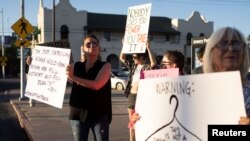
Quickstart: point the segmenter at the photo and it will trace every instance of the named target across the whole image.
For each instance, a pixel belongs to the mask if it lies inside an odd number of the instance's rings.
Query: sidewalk
[[[69,96],[70,88],[67,88],[64,102],[62,110],[58,108],[36,101],[33,105],[33,107],[30,107],[29,100],[21,100],[23,101],[15,100],[11,100],[10,102],[17,114],[21,127],[23,127],[29,137],[30,141],[73,141],[73,137],[70,122],[68,119],[69,107]],[[126,99],[122,94],[112,94],[113,117],[112,122],[110,126],[110,141],[129,141],[129,135],[127,126],[128,118],[126,106],[127,106]],[[89,136],[89,141],[93,141],[93,136],[91,130]]]

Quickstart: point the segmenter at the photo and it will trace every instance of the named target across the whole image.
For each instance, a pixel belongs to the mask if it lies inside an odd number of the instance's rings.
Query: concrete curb
[[[17,100],[19,99],[13,99],[9,100],[11,107],[14,111],[17,116],[16,117],[22,129],[26,132],[27,138],[31,141],[72,141],[73,139],[72,129],[68,118],[69,110],[69,95],[66,95],[64,102],[63,108],[59,109],[46,104],[40,102],[34,101],[34,107],[29,104],[29,99]],[[128,121],[128,117],[126,109],[126,102],[127,104],[126,98],[114,95],[112,100],[113,106],[113,118],[112,123],[110,126],[110,141],[129,141],[127,126]],[[90,131],[89,140],[93,140],[93,135]],[[68,90],[66,93],[69,94]]]
[[[25,115],[25,113],[24,115],[21,109],[19,105],[18,107],[18,104],[16,104],[15,100],[10,100],[10,102],[17,115],[20,125],[25,131],[27,135],[30,140],[31,141],[35,141],[35,140],[32,135],[34,130],[33,129],[30,122],[29,121]]]

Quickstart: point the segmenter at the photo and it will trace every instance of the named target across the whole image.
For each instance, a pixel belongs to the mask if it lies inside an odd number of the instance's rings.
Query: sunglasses
[[[245,44],[241,42],[236,40],[230,41],[230,42],[225,40],[225,41],[220,42],[216,45],[217,47],[218,48],[222,51],[227,51],[229,47],[230,45],[234,51],[241,51],[242,49],[245,45]]]
[[[165,69],[169,67],[166,67],[172,64],[173,63],[169,62],[162,62],[160,65],[161,70],[162,69]]]
[[[138,56],[132,56],[133,59],[138,59]]]
[[[88,48],[93,47],[98,47],[98,43],[93,41],[93,42],[84,43],[86,44],[84,45]]]

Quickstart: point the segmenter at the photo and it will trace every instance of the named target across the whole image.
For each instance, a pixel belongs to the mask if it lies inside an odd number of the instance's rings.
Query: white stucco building
[[[102,59],[110,62],[113,69],[118,69],[121,65],[119,59],[119,55],[122,48],[122,38],[124,34],[126,23],[126,15],[108,14],[96,13],[92,13],[84,10],[78,11],[70,4],[70,0],[60,0],[58,4],[55,7],[55,41],[63,39],[68,39],[72,50],[74,61],[80,60],[81,51],[80,47],[82,44],[82,40],[86,34],[90,33],[94,33],[99,39],[101,44],[102,52]],[[186,20],[180,19],[171,19],[167,17],[159,17],[151,16],[150,20],[149,35],[150,42],[153,53],[160,58],[166,50],[178,50],[182,52],[190,61],[191,54],[190,45],[190,41],[192,37],[199,36],[203,36],[208,37],[212,34],[213,30],[213,22],[206,21],[203,15],[202,17],[199,12],[193,12],[190,17]],[[38,43],[51,42],[52,40],[52,17],[53,11],[43,6],[43,0],[40,0],[38,16],[38,28],[42,31],[38,38]]]
[[[186,20],[180,19],[173,19],[172,22],[172,27],[180,32],[181,32],[180,40],[180,44],[187,45],[186,49],[186,53],[185,50],[183,53],[190,57],[189,53],[191,52],[191,47],[190,49],[191,40],[189,40],[193,37],[197,37],[204,36],[205,38],[209,38],[209,37],[213,32],[214,27],[213,26],[213,22],[209,21],[206,21],[204,16],[200,15],[200,13],[196,11],[194,11]]]

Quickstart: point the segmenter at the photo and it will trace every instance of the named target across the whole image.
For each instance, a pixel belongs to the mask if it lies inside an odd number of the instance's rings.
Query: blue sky
[[[221,27],[226,26],[230,26],[235,27],[241,30],[245,36],[250,35],[250,0],[70,0],[70,4],[78,10],[86,10],[89,12],[105,13],[116,14],[127,14],[128,7],[148,3],[152,3],[152,7],[151,16],[162,16],[171,18],[186,19],[190,16],[193,11],[197,11],[204,16],[207,21],[214,21],[214,30]],[[21,16],[21,10],[20,6],[21,0],[0,0],[0,10],[1,12],[3,8],[4,26],[4,35],[10,35],[12,31],[11,27]],[[33,26],[37,25],[37,17],[39,2],[39,0],[24,0],[25,4],[25,17]],[[48,8],[52,8],[53,0],[44,0],[44,6]],[[0,13],[0,35],[2,35],[2,14]],[[56,4],[60,0],[55,0]]]

